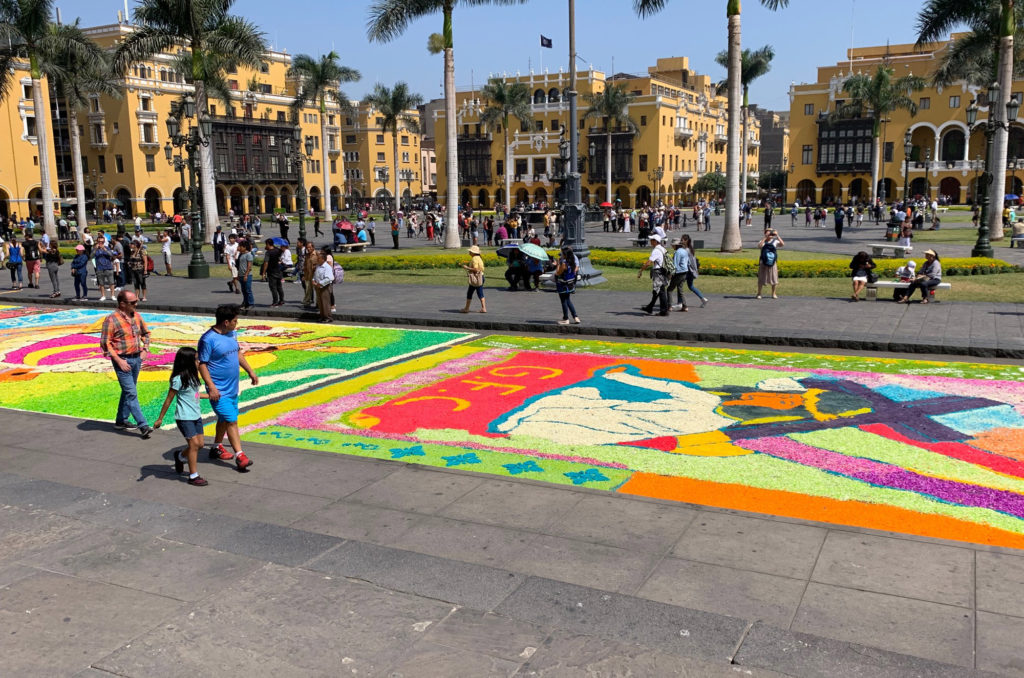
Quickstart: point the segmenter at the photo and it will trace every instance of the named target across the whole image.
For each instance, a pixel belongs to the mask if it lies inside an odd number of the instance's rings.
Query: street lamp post
[[[911,131],[907,130],[905,134],[904,141],[905,160],[904,161],[904,183],[903,200],[905,206],[909,201],[909,164],[910,158],[913,148],[911,137]]]
[[[102,213],[102,206],[100,205],[99,186],[104,184],[104,175],[99,173],[97,169],[93,169],[90,173],[92,181],[91,182],[93,189],[93,199],[94,209],[97,213],[97,217],[96,222],[99,222],[99,217]],[[79,215],[79,219],[85,219],[85,215]]]
[[[1011,187],[1010,193],[1014,194],[1019,196],[1019,192],[1016,189],[1016,179],[1015,174],[1018,167],[1019,160],[1015,157],[1013,157],[1010,162],[1010,166],[1012,174]]]
[[[298,174],[297,204],[299,221],[299,238],[305,240],[306,236],[305,220],[307,209],[307,196],[304,179],[305,169],[305,164],[312,155],[313,151],[313,142],[311,137],[307,137],[303,143],[301,128],[297,124],[293,129],[292,140],[285,139],[285,153],[290,159]],[[294,155],[292,154],[293,146],[294,141]]]
[[[375,167],[374,170],[376,179],[386,188],[390,178],[390,166],[386,165]],[[458,182],[461,186],[462,180],[461,172],[458,176]],[[456,202],[460,211],[462,207]],[[384,211],[388,211],[387,205]]]
[[[989,241],[988,214],[990,207],[989,190],[993,181],[993,175],[991,168],[994,132],[1000,128],[1009,130],[1011,121],[1015,120],[1021,103],[1015,94],[1006,104],[1007,122],[993,120],[992,107],[1000,100],[1000,89],[997,82],[989,86],[988,99],[990,107],[988,120],[977,122],[978,107],[976,100],[972,100],[966,111],[966,117],[969,130],[981,125],[986,138],[986,149],[985,170],[981,177],[981,183],[984,187],[984,192],[981,198],[981,208],[978,238],[972,252],[973,257],[993,257],[993,250]],[[995,206],[997,210],[1002,206]]]
[[[664,168],[659,165],[650,172],[648,172],[648,177],[655,185],[654,197],[655,205],[657,204],[660,191],[660,182],[664,175]]]
[[[209,145],[212,134],[212,121],[206,117],[199,117],[197,126],[192,126],[192,121],[196,116],[196,104],[192,95],[187,93],[180,111],[188,122],[189,126],[183,135],[178,117],[172,115],[167,118],[166,124],[170,140],[165,147],[165,156],[168,162],[183,174],[183,169],[186,164],[189,172],[189,182],[187,192],[190,211],[192,215],[192,255],[188,268],[188,278],[209,278],[209,267],[202,254],[202,245],[205,237],[201,214],[201,193],[197,187],[197,180],[200,176],[198,150],[200,146],[205,147]],[[173,148],[183,149],[187,156],[187,160],[180,155],[173,157]]]
[[[975,177],[974,188],[972,196],[972,202],[976,205],[980,205],[980,199],[978,195],[980,185],[979,180],[979,176],[983,166],[983,162],[980,154],[978,154],[972,164],[975,172]]]
[[[926,187],[926,201],[930,204],[931,200],[930,183],[930,171],[932,156],[932,151],[930,148],[926,150],[926,157],[924,167],[925,167]]]
[[[408,169],[399,170],[399,180],[407,182],[407,188],[410,194],[410,202],[412,198],[411,189],[411,183],[414,177],[414,173],[413,170]]]

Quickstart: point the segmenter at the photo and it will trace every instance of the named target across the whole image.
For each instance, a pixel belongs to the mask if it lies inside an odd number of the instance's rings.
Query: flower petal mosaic
[[[721,507],[950,539],[1024,548],[1024,391],[1021,368],[1005,366],[522,337],[490,336],[419,356],[247,412],[240,420],[247,440],[495,474]]]
[[[242,436],[249,441],[441,467],[875,529],[1024,549],[1024,369],[1010,365],[962,363],[507,336],[244,320],[238,337],[261,376],[261,386],[242,391]],[[104,310],[0,309],[0,407],[109,420],[119,393],[108,363],[99,356],[98,333]],[[146,313],[155,340],[139,383],[145,411],[152,414],[163,399],[171,359],[178,346],[194,344],[210,319]]]
[[[120,393],[109,360],[103,358],[99,345],[101,324],[110,311],[87,309],[56,311],[0,307],[0,407],[112,421]],[[465,339],[470,334],[361,327],[340,327],[288,322],[241,319],[238,330],[239,344],[260,376],[260,385],[252,387],[243,379],[238,403],[244,407],[271,400],[359,371]],[[170,370],[178,347],[193,346],[212,323],[212,317],[143,313],[152,334],[151,351],[145,358],[137,387],[143,411],[151,421],[155,418],[166,395]],[[203,400],[203,414],[210,414],[209,403]]]

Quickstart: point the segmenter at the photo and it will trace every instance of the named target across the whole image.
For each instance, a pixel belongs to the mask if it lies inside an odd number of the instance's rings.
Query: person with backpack
[[[43,256],[53,291],[49,298],[61,298],[59,276],[59,268],[64,262],[61,254],[59,250],[57,240],[52,240],[49,245]]]
[[[673,309],[683,312],[687,312],[688,310],[683,293],[683,286],[686,282],[689,269],[690,255],[685,245],[685,241],[681,239],[674,242],[675,251],[672,258],[674,271],[666,293],[670,296],[673,290],[676,292],[678,308]]]
[[[669,316],[668,305],[668,297],[666,289],[671,276],[667,274],[666,265],[666,252],[661,243],[661,236],[653,233],[649,238],[652,250],[648,258],[644,261],[638,274],[638,280],[642,275],[643,271],[651,267],[651,280],[652,294],[650,302],[641,308],[648,315],[652,315],[655,301],[659,302],[659,316]]]
[[[841,240],[842,236],[845,215],[845,211],[841,205],[838,205],[834,211],[834,228],[837,240]]]
[[[557,324],[564,325],[570,324],[570,316],[572,323],[577,324],[581,323],[571,298],[575,290],[575,286],[578,274],[579,262],[571,247],[567,245],[562,247],[555,271],[556,290],[560,300],[563,316]]]
[[[778,235],[777,231],[773,229],[766,229],[763,239],[757,244],[760,249],[757,292],[756,298],[761,300],[763,285],[771,285],[772,299],[778,299],[776,292],[778,282],[778,260],[777,249],[784,246],[784,242]]]

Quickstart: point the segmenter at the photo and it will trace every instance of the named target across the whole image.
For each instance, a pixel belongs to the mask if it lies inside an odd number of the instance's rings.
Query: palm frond
[[[944,37],[953,28],[960,25],[972,24],[988,10],[991,4],[990,0],[927,0],[917,17],[917,45],[935,41]]]
[[[443,34],[437,33],[432,33],[428,36],[427,45],[427,49],[429,53],[435,55],[443,52],[445,47]]]
[[[368,11],[367,36],[371,42],[389,42],[402,34],[411,22],[417,19],[443,10],[443,0],[378,0],[371,4]]]

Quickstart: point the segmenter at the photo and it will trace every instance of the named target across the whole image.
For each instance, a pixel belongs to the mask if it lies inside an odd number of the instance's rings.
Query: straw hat
[[[479,255],[481,252],[480,248],[476,245],[474,245],[469,248],[468,252],[472,255]]]

